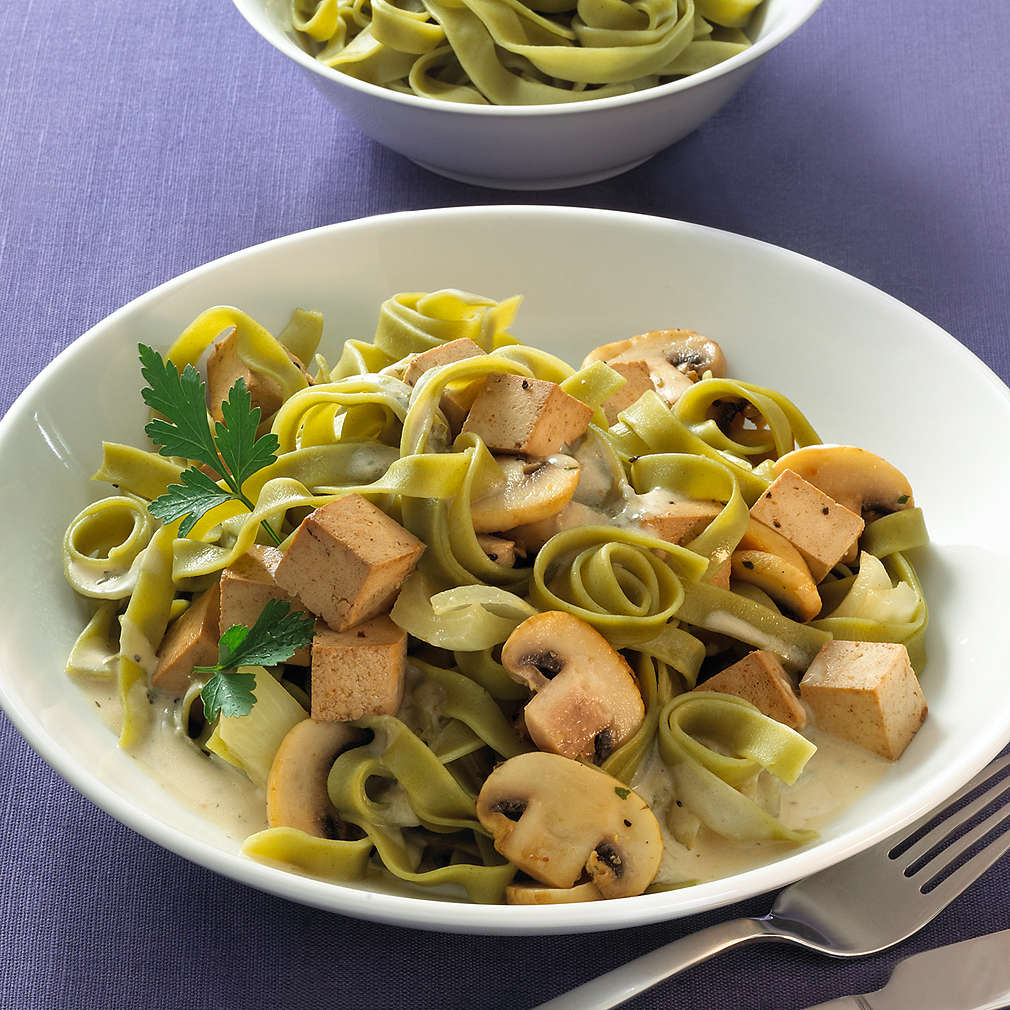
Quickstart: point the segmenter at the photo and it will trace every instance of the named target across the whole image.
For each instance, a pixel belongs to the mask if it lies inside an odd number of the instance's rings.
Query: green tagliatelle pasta
[[[291,22],[310,52],[323,64],[366,82],[425,97],[471,104],[524,105],[573,102],[624,94],[705,70],[745,50],[751,42],[743,30],[762,0],[640,0],[632,5],[620,0],[542,0],[532,5],[516,0],[376,0],[291,0]]]
[[[391,882],[485,902],[501,901],[517,870],[496,852],[491,833],[477,816],[477,796],[494,767],[534,747],[523,720],[531,686],[506,668],[501,649],[518,627],[547,611],[571,615],[599,633],[628,660],[642,715],[631,733],[593,758],[619,789],[648,790],[660,767],[667,844],[703,848],[715,835],[733,844],[802,843],[814,835],[778,817],[767,784],[795,782],[815,748],[806,738],[736,696],[708,691],[706,678],[752,649],[768,650],[793,674],[803,671],[831,639],[902,643],[921,670],[928,608],[908,554],[928,541],[921,511],[910,504],[889,515],[870,514],[859,544],[816,585],[822,607],[814,619],[801,620],[767,587],[730,576],[731,567],[754,552],[752,506],[767,491],[782,455],[820,442],[805,416],[782,393],[704,372],[671,406],[652,388],[611,418],[606,405],[628,380],[618,365],[595,360],[579,369],[512,336],[519,297],[499,300],[451,289],[396,295],[382,304],[373,339],[347,339],[333,365],[320,353],[323,324],[320,314],[298,309],[276,337],[241,310],[208,308],[171,345],[167,355],[179,367],[200,365],[214,341],[226,334],[247,380],[280,391],[259,429],[276,437],[277,456],[243,478],[240,498],[205,464],[211,499],[186,536],[154,516],[148,506],[180,484],[191,461],[109,441],[95,478],[117,492],[87,506],[71,521],[62,546],[66,579],[91,609],[66,666],[79,681],[115,682],[122,707],[120,746],[137,749],[155,733],[167,733],[217,763],[228,762],[266,792],[288,735],[308,718],[313,684],[304,667],[253,668],[261,696],[250,715],[204,718],[201,674],[166,695],[152,679],[172,629],[254,548],[277,544],[283,552],[306,515],[352,492],[366,499],[426,545],[417,567],[399,586],[388,616],[410,639],[401,707],[352,720],[353,732],[304,787],[323,799],[326,838],[271,815],[271,827],[251,834],[242,849],[250,858],[333,881]],[[601,83],[583,58],[601,56],[611,80],[639,81],[654,51],[666,67],[686,65],[720,45],[705,18],[735,28],[747,22],[751,0],[712,0],[629,7],[606,0],[526,9],[508,0],[440,1],[413,10],[382,1],[297,3],[296,22],[336,63],[394,86],[418,75],[462,101],[486,79],[505,74],[531,95],[562,89],[556,79]],[[523,460],[491,448],[453,412],[503,377],[522,386],[545,382],[587,419],[583,433],[553,456]],[[447,75],[453,40],[492,33],[497,68]],[[550,505],[525,520],[514,491],[547,467]],[[416,358],[460,340],[467,349],[413,375]],[[677,535],[652,520],[692,508],[693,524]],[[504,518],[479,526],[475,518],[490,501]],[[685,885],[659,878],[652,889]]]

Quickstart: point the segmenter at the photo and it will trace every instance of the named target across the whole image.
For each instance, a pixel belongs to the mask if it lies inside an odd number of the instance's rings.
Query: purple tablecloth
[[[1010,36],[1010,5],[1001,0],[946,4],[899,0],[865,5],[829,0],[809,24],[771,56],[739,97],[697,133],[625,177],[567,192],[514,194],[478,189],[436,177],[366,139],[331,110],[293,67],[251,32],[228,1],[167,3],[29,2],[0,5],[0,404],[4,410],[44,364],[88,327],[131,298],[188,268],[251,244],[314,226],[395,210],[479,203],[537,202],[606,207],[701,222],[780,244],[847,270],[907,302],[955,334],[1005,379],[1010,378],[1010,164],[1006,41]],[[58,778],[0,715],[0,1008],[349,1007],[519,1010],[670,939],[730,915],[762,913],[768,899],[666,925],[611,933],[537,939],[444,936],[364,923],[294,905],[214,875],[161,849],[106,816]],[[1009,925],[1009,858],[919,936],[892,953],[849,964],[768,946],[731,953],[633,1001],[635,1008],[688,1006],[704,1010],[786,1009],[878,987],[900,955]]]

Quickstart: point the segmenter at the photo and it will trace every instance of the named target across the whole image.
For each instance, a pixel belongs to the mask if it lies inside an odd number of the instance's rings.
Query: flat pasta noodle
[[[707,69],[744,51],[751,43],[744,30],[760,0],[597,0],[541,0],[530,5],[517,0],[376,0],[371,5],[345,0],[290,0],[290,21],[309,51],[323,64],[364,81],[409,94],[469,104],[528,105],[570,103],[625,94]]]
[[[831,639],[901,642],[921,670],[928,610],[908,552],[928,542],[921,511],[915,507],[867,519],[858,568],[839,564],[818,586],[823,608],[814,621],[794,621],[758,586],[736,580],[728,590],[715,584],[752,522],[749,507],[768,488],[778,457],[820,439],[801,411],[781,393],[738,380],[704,377],[689,387],[672,409],[654,392],[646,392],[608,425],[602,407],[627,380],[601,360],[578,370],[546,351],[523,345],[510,332],[519,302],[448,290],[397,294],[383,302],[372,340],[347,339],[333,367],[319,353],[323,324],[320,314],[298,308],[277,338],[240,310],[219,306],[202,313],[170,347],[175,364],[196,363],[221,331],[236,327],[244,366],[283,385],[284,402],[265,424],[280,442],[276,459],[244,478],[244,497],[208,507],[185,537],[150,514],[147,505],[179,481],[189,462],[109,441],[96,477],[119,492],[87,506],[71,521],[63,544],[67,582],[89,602],[91,617],[68,656],[67,671],[80,680],[116,681],[122,709],[121,747],[134,747],[154,730],[151,677],[166,630],[219,575],[277,530],[282,551],[305,515],[349,493],[361,495],[426,544],[417,568],[401,584],[389,616],[410,638],[404,701],[397,713],[368,716],[352,724],[365,735],[332,759],[325,791],[344,834],[324,839],[281,824],[250,835],[242,850],[253,859],[333,881],[396,879],[409,887],[448,887],[474,901],[500,901],[517,868],[503,861],[476,815],[475,798],[494,765],[531,749],[520,715],[531,691],[503,667],[499,650],[520,624],[546,611],[562,611],[593,627],[630,662],[645,712],[640,725],[601,761],[601,769],[632,789],[656,762],[665,765],[677,798],[665,816],[674,839],[694,846],[706,829],[742,844],[773,840],[798,845],[814,834],[789,827],[762,804],[759,783],[796,780],[814,746],[741,699],[704,690],[709,658],[730,644],[772,651],[790,671],[801,671]],[[455,434],[442,407],[445,393],[479,385],[494,374],[553,382],[593,411],[585,436],[565,449],[579,466],[572,525],[548,529],[528,558],[509,566],[489,556],[474,527],[474,505],[499,490],[510,472],[474,432]],[[299,677],[278,667],[257,683],[270,699],[249,717],[202,721],[201,676],[173,694],[170,729],[185,745],[233,762],[261,787],[288,729],[305,719],[311,700]],[[303,21],[306,33],[345,32],[353,45],[370,30],[382,45],[412,46],[421,60],[443,51],[442,30],[424,11],[379,3],[324,3]],[[670,15],[660,0],[630,6],[610,0],[582,0],[571,28],[555,22],[555,0],[532,11],[503,3],[509,32],[551,35],[574,52],[577,35],[600,33],[619,39],[647,30],[661,36]],[[641,521],[659,503],[705,503],[703,519],[682,544],[664,540]],[[484,353],[429,369],[411,385],[405,379],[415,356],[464,337]],[[696,44],[718,41],[696,10],[690,28]],[[730,19],[741,16],[748,0],[711,0]],[[289,356],[316,363],[311,385]],[[487,14],[493,0],[473,5]]]

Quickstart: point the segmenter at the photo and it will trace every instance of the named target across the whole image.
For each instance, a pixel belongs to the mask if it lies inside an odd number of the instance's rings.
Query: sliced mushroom
[[[776,478],[789,469],[848,509],[864,517],[890,513],[915,506],[911,485],[902,473],[885,459],[867,450],[851,446],[835,445],[813,445],[797,449],[779,458],[774,464],[773,471]]]
[[[522,882],[506,886],[506,903],[514,905],[533,905],[556,904],[601,900],[604,896],[593,882],[585,882],[569,888],[554,888],[526,882]]]
[[[557,454],[548,460],[530,461],[517,457],[499,457],[498,462],[503,473],[503,480],[493,488],[489,494],[471,503],[471,513],[475,532],[481,533],[497,532],[545,519],[561,511],[571,499],[578,484],[580,469],[576,459]]]
[[[575,616],[561,611],[548,611],[527,619],[514,630],[502,648],[502,664],[511,677],[536,692],[524,709],[524,723],[537,748],[575,759],[583,758],[599,765],[638,730],[644,718],[644,703],[629,665],[598,631]]]
[[[754,585],[768,594],[774,601],[794,614],[802,621],[810,620],[821,610],[822,602],[808,566],[794,545],[780,534],[752,517],[731,559],[733,579]]]
[[[553,888],[572,888],[585,872],[605,899],[641,894],[657,874],[663,849],[660,827],[651,810],[638,794],[599,770],[558,755],[532,752],[513,757],[496,768],[486,780],[477,799],[476,810],[481,824],[492,833],[496,850],[533,878]]]
[[[725,376],[726,360],[718,343],[691,330],[671,329],[649,332],[598,347],[585,358],[583,367],[598,360],[611,364],[643,362],[647,367],[657,392],[671,406],[681,394],[708,371],[717,377]]]
[[[480,547],[490,560],[504,567],[510,568],[514,567],[517,554],[516,543],[512,540],[486,534],[477,534],[477,540]],[[525,552],[520,548],[519,553],[521,557]]]
[[[359,741],[361,732],[348,724],[304,719],[293,726],[285,736],[273,760],[267,782],[267,816],[270,827],[292,827],[318,837],[337,838],[339,820],[327,794],[327,776],[336,757],[349,746]]]

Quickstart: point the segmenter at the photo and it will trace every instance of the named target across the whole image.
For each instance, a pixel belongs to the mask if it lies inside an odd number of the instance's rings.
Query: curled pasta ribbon
[[[741,791],[764,769],[786,784],[793,784],[815,751],[815,746],[795,731],[761,713],[754,705],[737,696],[696,690],[668,701],[660,716],[658,732],[659,753],[672,770],[679,798],[706,827],[722,836],[742,843],[769,840],[804,842],[816,836],[816,832],[788,828]]]
[[[757,648],[774,652],[788,666],[794,669],[805,669],[820,650],[832,637],[829,631],[820,627],[820,622],[805,624],[798,623],[742,593],[724,590],[710,584],[695,582],[687,584],[683,602],[677,614],[679,619],[691,625],[729,636]]]
[[[435,646],[455,651],[479,652],[504,642],[520,623],[537,612],[533,606],[512,593],[492,587],[475,585],[432,594],[429,583],[420,572],[414,572],[405,581],[390,614],[394,622],[413,636]]]
[[[737,380],[709,378],[696,383],[682,393],[673,408],[675,415],[707,444],[720,451],[741,458],[776,458],[792,450],[795,445],[803,446],[820,443],[820,438],[800,411],[788,399],[778,392]],[[753,427],[744,427],[748,420]]]
[[[91,598],[111,600],[124,599],[134,592],[137,582],[142,553],[149,543],[158,525],[155,519],[148,513],[145,501],[128,495],[118,495],[90,504],[72,520],[65,534],[63,544],[64,570],[66,579],[75,591]]]
[[[400,426],[405,418],[410,397],[410,388],[401,381],[390,376],[368,374],[348,377],[329,384],[311,386],[288,398],[275,415],[271,430],[278,437],[280,453],[287,453],[295,449],[332,444],[343,439],[358,441],[386,438],[398,440]]]
[[[518,295],[500,302],[477,295],[452,289],[428,293],[401,293],[385,301],[381,306],[374,344],[394,362],[412,353],[419,353],[456,339],[469,338],[487,352],[504,345],[517,342],[507,332],[522,299]]]
[[[650,390],[619,414],[620,422],[609,430],[614,448],[628,459],[653,453],[668,454],[689,454],[709,459],[726,467],[737,481],[745,501],[750,505],[767,489],[770,479],[756,471],[746,460],[712,446],[689,428],[665,403],[656,392]]]
[[[446,834],[462,831],[483,837],[485,833],[476,817],[475,800],[424,742],[393,716],[375,716],[360,720],[355,724],[376,734],[371,743],[345,752],[336,759],[327,778],[327,792],[341,819],[357,825],[369,838],[384,868],[398,878],[422,886],[454,884],[464,887],[473,902],[499,902],[516,869],[509,864],[487,865],[459,862],[429,870],[420,870],[423,847],[404,833],[402,812],[381,800],[372,800],[365,786],[375,777],[394,781],[406,795],[414,819],[430,832]]]
[[[708,561],[699,555],[644,533],[607,526],[591,526],[562,532],[552,537],[538,554],[534,565],[530,593],[530,601],[541,610],[563,610],[575,615],[609,636],[615,634],[644,641],[655,636],[677,612],[684,598],[682,579],[698,579],[707,569]],[[657,550],[666,553],[666,561],[655,554]]]
[[[119,743],[120,747],[127,749],[137,743],[149,726],[147,687],[156,663],[156,654],[166,629],[175,597],[175,587],[172,574],[174,527],[165,525],[156,531],[142,555],[135,588],[125,611],[120,618],[120,651],[118,659],[117,679],[123,721]]]
[[[76,640],[67,660],[66,669],[67,674],[111,680],[116,674],[116,665],[119,653],[117,616],[119,605],[117,601],[109,601],[101,604]]]
[[[188,364],[195,366],[204,352],[223,331],[232,327],[237,331],[237,354],[250,370],[268,377],[277,383],[285,400],[308,384],[304,374],[291,360],[286,350],[276,338],[247,314],[236,308],[228,306],[217,306],[204,311],[190,324],[171,346],[166,357],[173,362],[180,371]]]
[[[370,20],[364,5],[333,0],[292,0],[292,22],[321,62],[363,80],[398,90],[452,101],[520,105],[570,102],[619,94],[654,85],[662,79],[703,70],[744,50],[750,42],[740,29],[758,0],[705,0],[703,17],[693,0],[641,0],[633,5],[616,0],[542,0],[533,8],[516,0],[424,0],[394,5],[385,0],[370,5]]]
[[[829,634],[837,640],[889,642],[905,644],[911,662],[916,671],[921,671],[925,663],[925,632],[928,625],[928,609],[921,585],[914,568],[901,552],[895,551],[883,559],[883,568],[891,582],[907,586],[910,606],[902,608],[903,613],[887,612],[875,615],[873,605],[852,607],[844,616],[835,616],[836,608],[823,617],[811,622],[810,627]],[[840,581],[839,585],[847,589],[856,588],[856,580],[850,578]]]
[[[412,498],[433,499],[455,495],[471,459],[467,453],[445,453],[407,457],[395,460],[379,480],[364,485],[333,487],[321,486],[310,490],[296,479],[282,477],[266,480],[255,499],[255,507],[251,513],[227,503],[209,511],[195,526],[188,538],[175,540],[175,580],[208,575],[232,564],[254,544],[261,524],[266,521],[279,528],[289,509],[306,507],[315,509],[347,493],[357,493],[370,498],[387,495],[403,499],[404,510]]]
[[[748,508],[735,475],[725,463],[688,454],[674,453],[658,453],[635,459],[630,468],[632,485],[640,494],[660,487],[688,499],[724,502],[722,511],[685,547],[709,559],[708,575],[714,574],[730,557],[747,528],[750,518]]]
[[[103,459],[101,467],[91,479],[111,483],[123,491],[150,501],[166,493],[169,484],[178,484],[184,468],[171,460],[156,453],[117,443],[103,442]]]

